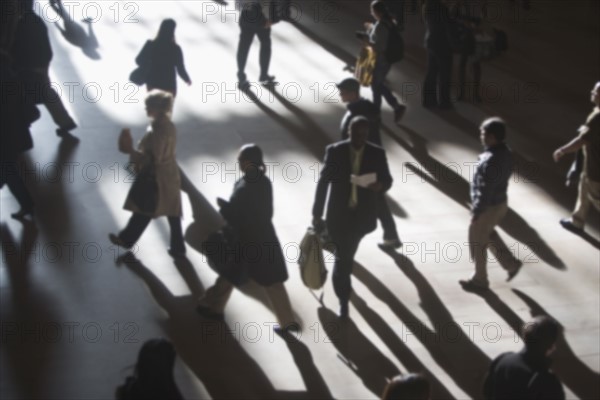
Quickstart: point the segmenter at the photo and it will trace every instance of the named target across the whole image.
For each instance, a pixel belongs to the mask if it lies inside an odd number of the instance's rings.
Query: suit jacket
[[[313,217],[322,218],[328,191],[329,191],[329,199],[327,205],[327,224],[330,232],[348,228],[356,228],[360,234],[366,234],[376,229],[377,217],[378,198],[382,194],[366,188],[357,187],[358,203],[356,209],[351,210],[348,205],[351,195],[352,185],[350,181],[352,170],[350,155],[351,144],[349,140],[345,140],[329,145],[326,149],[324,164],[317,187],[313,209]],[[390,189],[393,180],[390,173],[385,152],[383,148],[367,142],[365,146],[360,169],[360,175],[373,172],[377,174],[377,182],[382,183],[384,192]]]

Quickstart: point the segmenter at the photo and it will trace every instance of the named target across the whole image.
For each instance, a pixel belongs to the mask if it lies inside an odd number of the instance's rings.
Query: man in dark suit
[[[349,126],[352,119],[357,116],[362,116],[368,119],[370,125],[368,141],[382,147],[380,132],[380,126],[381,122],[380,109],[374,105],[371,101],[360,96],[360,82],[354,78],[346,78],[340,82],[337,86],[340,92],[340,99],[346,104],[347,110],[341,121],[341,132],[342,140],[348,139],[349,135]],[[390,250],[400,248],[402,243],[397,232],[396,225],[384,194],[382,193],[380,197],[379,212],[378,219],[380,220],[383,230],[383,241],[378,245],[385,250]]]
[[[357,116],[350,122],[350,138],[327,146],[323,167],[317,187],[313,209],[313,224],[317,230],[324,225],[322,218],[328,192],[327,213],[326,223],[328,231],[335,246],[335,262],[332,279],[335,292],[340,301],[340,318],[348,318],[348,304],[351,291],[351,275],[354,257],[362,238],[376,228],[380,195],[391,188],[392,180],[385,152],[382,148],[367,141],[369,133],[369,122],[365,117]],[[352,182],[353,176],[363,177],[367,174],[375,174],[373,182]]]

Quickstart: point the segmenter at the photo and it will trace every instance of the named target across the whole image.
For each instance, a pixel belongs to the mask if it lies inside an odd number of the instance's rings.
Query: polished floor
[[[54,52],[52,76],[79,125],[72,139],[59,140],[46,109],[32,128],[36,148],[26,154],[27,180],[37,204],[34,223],[21,223],[9,217],[18,207],[8,190],[1,191],[2,266],[0,271],[1,299],[0,396],[4,399],[109,399],[131,371],[140,346],[147,338],[168,337],[178,350],[175,378],[186,398],[377,398],[391,375],[419,370],[431,377],[435,398],[481,398],[480,383],[492,357],[522,347],[517,328],[533,315],[550,314],[565,328],[552,365],[570,398],[600,398],[600,253],[598,212],[591,212],[585,238],[562,229],[557,221],[570,213],[577,190],[563,186],[569,160],[553,163],[551,152],[574,136],[592,107],[588,96],[600,70],[599,4],[595,1],[533,1],[531,11],[523,11],[520,1],[485,2],[498,15],[494,23],[508,33],[510,50],[484,66],[484,103],[456,102],[454,112],[434,112],[420,107],[420,86],[424,73],[423,24],[414,12],[407,16],[405,60],[395,66],[388,80],[409,108],[400,128],[393,124],[390,107],[383,105],[383,139],[395,182],[387,196],[405,246],[396,254],[379,250],[380,228],[362,241],[354,266],[351,321],[341,325],[336,318],[337,302],[329,281],[322,292],[312,293],[302,285],[296,262],[298,244],[311,220],[311,207],[319,165],[325,145],[338,139],[339,122],[344,110],[333,84],[348,75],[343,66],[353,61],[358,49],[354,34],[368,14],[368,1],[294,1],[293,22],[274,25],[272,71],[281,83],[273,92],[254,84],[252,97],[235,90],[237,32],[235,8],[209,1],[80,2],[70,8],[76,37],[60,34],[62,25],[44,0],[37,5],[47,21]],[[175,262],[167,255],[168,221],[153,221],[138,244],[134,258],[122,259],[122,253],[108,242],[107,234],[123,227],[129,215],[122,207],[131,179],[124,167],[127,160],[116,148],[120,128],[130,127],[138,139],[145,132],[144,91],[127,82],[136,54],[166,16],[178,20],[177,34],[193,84],[188,88],[181,80],[173,118],[178,130],[178,160],[186,178],[187,193],[183,199],[188,261]],[[215,197],[228,197],[239,174],[235,162],[239,146],[253,141],[263,148],[274,190],[276,228],[286,253],[290,278],[286,284],[303,333],[290,343],[271,332],[274,317],[264,297],[252,287],[234,293],[227,307],[225,323],[204,322],[194,312],[196,300],[217,278],[197,249],[203,236],[220,225]],[[478,124],[492,114],[507,119],[509,140],[519,162],[509,188],[510,213],[497,231],[506,246],[525,266],[511,283],[494,257],[490,255],[491,293],[481,296],[462,291],[457,282],[473,273],[467,247],[468,185],[480,149]],[[258,47],[255,42],[248,64],[249,79],[258,79]],[[78,21],[87,16],[100,46],[92,52],[86,25]]]

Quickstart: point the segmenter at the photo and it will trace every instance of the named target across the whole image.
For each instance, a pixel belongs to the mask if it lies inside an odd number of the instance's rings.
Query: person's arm
[[[369,186],[370,189],[381,193],[387,192],[391,188],[393,181],[389,168],[385,151],[381,149],[378,153],[378,164],[377,173],[377,181]]]
[[[377,54],[384,54],[387,48],[389,37],[389,28],[384,23],[380,21],[372,29],[369,33],[369,43],[373,49]]]
[[[317,186],[313,208],[312,212],[313,218],[313,225],[316,226],[322,224],[326,198],[328,189],[334,174],[337,167],[332,159],[333,147],[327,146],[326,152],[323,164],[324,164],[323,168],[321,172]]]
[[[492,197],[499,189],[504,182],[512,171],[512,162],[507,158],[501,158],[496,155],[494,155],[486,161],[481,174],[481,181],[478,187],[479,193],[474,200],[472,206],[472,221],[476,220],[489,204]]]
[[[575,152],[582,148],[582,147],[588,143],[582,136],[578,136],[572,140],[568,143],[558,148],[553,154],[553,159],[557,162],[566,154]]]
[[[143,66],[143,65],[148,63],[150,57],[150,53],[152,44],[152,42],[148,40],[144,45],[140,52],[136,57],[135,61],[138,66]]]
[[[192,83],[184,64],[184,60],[182,51],[180,46],[176,46],[176,69],[179,76],[189,85]]]

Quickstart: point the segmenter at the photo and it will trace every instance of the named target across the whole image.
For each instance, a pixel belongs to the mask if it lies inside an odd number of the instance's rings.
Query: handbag
[[[143,66],[139,66],[132,71],[129,76],[129,80],[133,83],[139,86],[143,85],[146,83],[147,79],[147,71],[145,67]]]
[[[159,191],[154,164],[151,160],[150,162],[146,163],[137,174],[128,194],[127,201],[133,203],[143,214],[154,214],[157,208]]]
[[[323,248],[318,233],[312,228],[308,228],[300,244],[300,255],[298,259],[298,263],[300,268],[300,274],[304,285],[310,289],[316,290],[322,288],[326,281],[328,271],[326,270],[323,254]]]
[[[361,49],[356,63],[355,72],[355,78],[359,81],[361,85],[367,87],[371,85],[373,77],[373,73],[375,66],[376,59],[376,55],[370,46],[366,46]]]
[[[218,274],[226,279],[234,285],[239,286],[247,282],[249,278],[247,265],[243,262],[240,249],[239,241],[236,233],[231,227],[225,226],[224,228],[209,235],[206,240],[202,242],[200,251],[206,256],[208,265]]]

